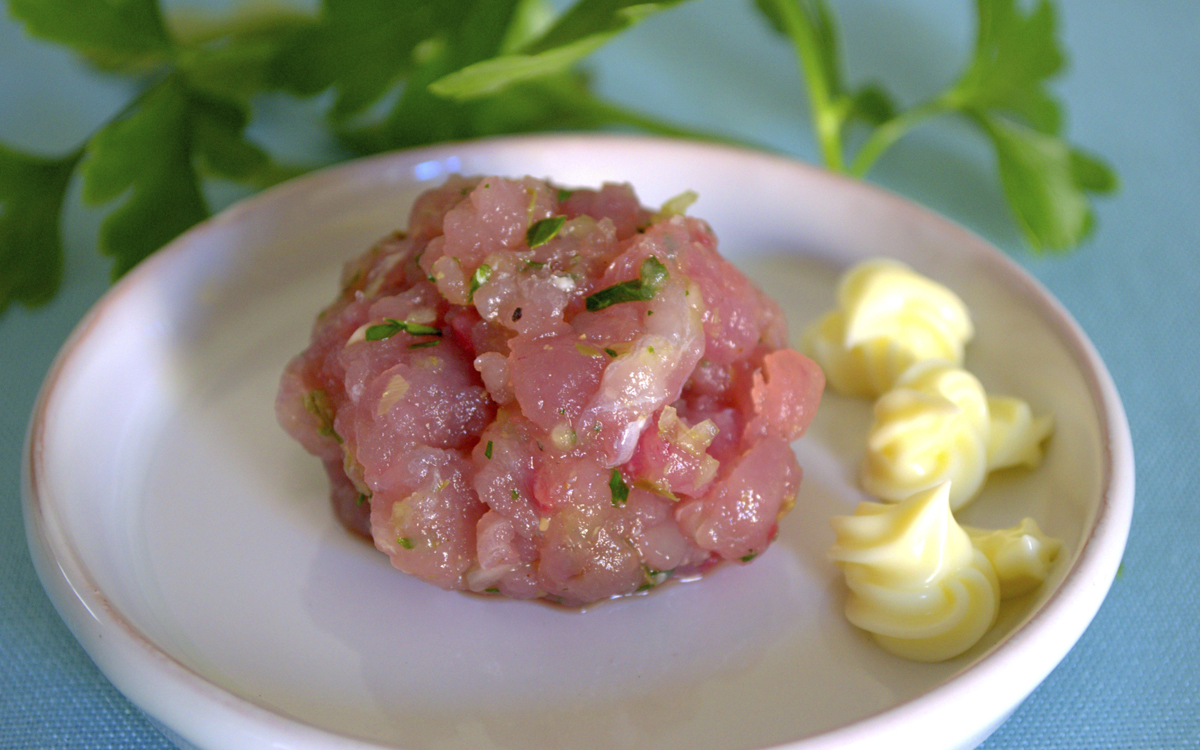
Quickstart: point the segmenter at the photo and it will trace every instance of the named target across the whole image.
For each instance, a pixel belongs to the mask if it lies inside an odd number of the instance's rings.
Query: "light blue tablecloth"
[[[1015,715],[985,743],[985,748],[1200,748],[1200,490],[1200,269],[1200,5],[1193,0],[1070,0],[1062,3],[1061,21],[1073,66],[1058,86],[1069,108],[1069,130],[1075,142],[1109,157],[1124,180],[1121,194],[1099,203],[1096,238],[1072,256],[1040,258],[1027,253],[1007,217],[988,152],[963,126],[943,121],[923,127],[882,160],[871,179],[957,220],[1009,251],[1056,294],[1086,330],[1110,368],[1129,413],[1138,465],[1136,509],[1123,568],[1098,616],[1076,647]],[[65,220],[66,276],[61,295],[35,312],[16,306],[0,320],[0,745],[5,748],[166,748],[169,744],[101,675],[71,636],[40,589],[27,552],[19,500],[19,462],[24,431],[41,379],[68,332],[106,287],[107,263],[93,250],[100,213],[80,206],[75,185]],[[790,51],[771,37],[744,1],[698,0],[656,18],[606,49],[593,61],[602,93],[688,124],[719,129],[814,161],[815,151]],[[81,70],[62,50],[28,40],[11,20],[0,20],[0,142],[51,152],[68,149],[123,104],[128,94],[123,85]],[[948,82],[970,44],[972,17],[969,0],[844,0],[836,3],[845,27],[852,80],[881,74],[911,101]],[[336,151],[322,133],[314,105],[295,105],[282,98],[268,101],[254,136],[285,154],[329,160]]]

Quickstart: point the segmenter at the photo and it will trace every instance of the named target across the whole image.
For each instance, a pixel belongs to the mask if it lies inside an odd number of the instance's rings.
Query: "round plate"
[[[1104,366],[1078,326],[1046,291],[998,251],[955,225],[885,192],[775,156],[711,145],[617,136],[550,136],[481,141],[385,155],[324,170],[249,199],[185,234],[118,283],[76,328],[45,381],[30,427],[24,478],[26,530],[40,578],[65,621],[111,681],[180,743],[213,749],[362,747],[447,748],[827,748],[917,746],[932,750],[973,746],[995,728],[1065,655],[1094,615],[1115,575],[1133,504],[1132,448],[1121,404]],[[973,312],[978,334],[968,348],[967,365],[991,391],[1020,396],[1058,423],[1041,468],[995,475],[960,520],[978,526],[1009,526],[1028,514],[1066,546],[1051,579],[1037,592],[1004,605],[998,625],[968,654],[936,665],[907,662],[884,652],[842,617],[842,577],[825,555],[833,539],[829,517],[850,512],[863,498],[854,481],[870,416],[870,403],[828,394],[808,435],[795,444],[807,477],[774,546],[751,565],[723,566],[704,579],[577,611],[442,591],[393,570],[384,556],[338,527],[327,504],[324,472],[274,423],[273,398],[284,362],[305,346],[312,318],[335,295],[339,264],[405,222],[412,199],[453,172],[546,176],[569,186],[628,180],[650,206],[690,188],[701,196],[689,212],[710,220],[725,252],[785,306],[794,335],[832,303],[836,277],[851,263],[877,254],[898,258],[959,292]]]

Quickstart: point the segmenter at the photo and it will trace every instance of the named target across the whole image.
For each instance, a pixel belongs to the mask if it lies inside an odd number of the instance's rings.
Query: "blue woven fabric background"
[[[967,225],[1009,252],[1056,294],[1086,330],[1110,368],[1129,414],[1138,466],[1136,508],[1122,571],[1094,622],[1060,667],[982,747],[994,749],[1200,748],[1200,551],[1200,334],[1200,4],[1192,0],[1063,0],[1060,18],[1072,67],[1056,86],[1067,104],[1072,140],[1112,160],[1124,181],[1120,194],[1098,202],[1098,232],[1083,249],[1064,257],[1029,255],[1007,216],[989,152],[967,128],[948,120],[923,126],[880,161],[871,179]],[[27,551],[20,506],[19,469],[24,430],[42,377],[68,332],[107,286],[108,262],[95,253],[96,228],[103,214],[80,206],[77,185],[72,188],[64,227],[67,261],[63,292],[50,304],[33,312],[16,306],[0,319],[0,748],[169,748],[167,741],[103,677],[68,632],[40,588]],[[604,50],[592,62],[602,94],[669,118],[765,143],[812,162],[817,157],[791,52],[771,37],[746,0],[698,0],[656,17]],[[66,51],[30,40],[8,16],[0,18],[0,142],[48,153],[66,151],[123,105],[129,93],[119,82],[80,69]],[[883,76],[907,102],[937,91],[953,77],[971,44],[973,16],[970,0],[843,0],[834,3],[843,21],[851,81]],[[282,99],[266,101],[252,135],[286,156],[328,162],[338,153],[321,130],[318,107]]]

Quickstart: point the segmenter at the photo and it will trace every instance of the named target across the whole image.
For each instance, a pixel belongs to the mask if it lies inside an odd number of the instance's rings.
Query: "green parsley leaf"
[[[495,587],[490,587],[485,589],[485,593],[494,594],[499,594],[500,592],[499,588]]]
[[[1002,112],[1017,118],[1042,133],[1057,134],[1061,124],[1060,107],[1044,88],[1045,81],[1061,71],[1065,61],[1055,37],[1053,8],[1049,0],[1042,0],[1025,16],[1014,0],[977,0],[978,28],[974,54],[968,69],[949,94],[964,106]]]
[[[617,358],[618,354],[615,350],[611,348],[605,347],[604,350],[610,357]]]
[[[489,440],[486,445],[485,454],[486,458],[491,459],[493,451],[493,441]]]
[[[555,237],[565,222],[566,216],[559,215],[540,220],[532,224],[526,232],[526,242],[528,247],[532,249],[545,244]]]
[[[104,203],[125,195],[125,199],[103,222],[100,232],[100,251],[114,257],[113,276],[118,278],[158,248],[208,216],[208,209],[201,192],[192,154],[190,98],[183,84],[175,77],[170,77],[147,91],[136,105],[126,115],[110,122],[88,142],[83,168],[83,198],[94,204]]]
[[[627,501],[629,493],[629,489],[624,480],[619,470],[614,468],[611,474],[609,484],[611,495],[611,499],[613,507],[623,507]]]
[[[468,303],[473,302],[473,298],[476,291],[490,279],[492,271],[491,267],[487,264],[481,264],[474,272],[471,279],[468,292]]]
[[[408,0],[398,3],[393,0],[324,0],[317,23],[296,35],[273,62],[272,79],[276,85],[299,95],[313,95],[332,87],[338,92],[330,115],[336,120],[342,120],[369,107],[411,73],[420,63],[420,57],[430,55],[430,47],[441,43],[474,2],[467,0]]]
[[[1115,186],[1115,177],[1107,167],[1093,158],[1072,149],[1062,140],[1001,118],[981,118],[977,120],[995,145],[1002,185],[1017,222],[1034,249],[1064,250],[1075,246],[1089,235],[1094,226],[1094,214],[1086,195],[1087,191],[1106,192]]]
[[[442,332],[440,329],[420,324],[397,320],[385,317],[385,323],[369,326],[365,333],[365,340],[370,341],[377,341],[387,339],[403,331],[415,336],[441,336]]]
[[[433,340],[414,343],[409,345],[408,348],[411,350],[419,349],[430,348],[439,344],[439,340]]]
[[[758,552],[752,552],[746,555],[745,555],[740,558],[741,562],[746,563],[750,562],[758,556]]]
[[[0,145],[0,270],[0,314],[14,301],[30,306],[44,304],[56,293],[61,281],[63,265],[63,253],[59,226],[61,209],[70,178],[80,157],[79,152],[60,159],[46,159],[23,154]]]
[[[571,196],[573,194],[573,190],[563,189],[559,189],[557,192],[557,199],[559,203],[567,201]]]
[[[586,298],[586,310],[597,311],[618,303],[637,301],[647,301],[653,298],[668,277],[667,269],[652,255],[644,261],[641,267],[639,279],[619,283],[597,292]]]
[[[356,505],[360,506],[365,503],[371,498],[371,494],[365,493],[358,493],[356,501]]]
[[[491,57],[459,69],[430,83],[428,89],[436,95],[463,101],[498,92],[511,84],[567,71],[578,62],[608,42],[616,35],[652,14],[677,4],[683,0],[648,2],[642,0],[579,0],[540,38],[524,46],[519,53]]]
[[[9,0],[9,12],[24,24],[31,34],[72,47],[87,55],[101,56],[116,63],[153,55],[157,59],[169,55],[173,46],[162,19],[157,0]]]
[[[172,61],[184,75],[192,88],[219,97],[245,102],[254,94],[279,87],[275,67],[279,58],[316,25],[316,20],[307,14],[281,7],[266,7],[243,5],[234,9],[230,16],[216,19],[192,15],[176,15],[172,20],[172,31],[177,45]]]
[[[412,550],[415,546],[412,540],[408,537],[398,537],[397,542],[401,547],[407,550]]]

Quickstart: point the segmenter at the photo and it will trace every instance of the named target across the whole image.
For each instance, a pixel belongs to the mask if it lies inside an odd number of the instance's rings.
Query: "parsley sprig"
[[[27,154],[0,144],[0,313],[14,301],[33,306],[53,298],[61,281],[63,257],[60,229],[63,204],[72,175],[81,175],[85,202],[113,207],[100,228],[99,249],[111,257],[114,280],[171,239],[211,214],[204,192],[205,181],[214,177],[260,189],[305,171],[307,167],[280,164],[244,134],[259,95],[276,91],[307,98],[330,91],[329,127],[352,152],[363,153],[513,132],[584,129],[623,125],[667,135],[702,136],[596,97],[575,63],[621,31],[681,1],[578,0],[556,19],[539,0],[323,0],[316,15],[262,7],[203,22],[192,17],[165,18],[158,0],[8,0],[9,11],[31,34],[74,50],[87,65],[130,79],[135,92],[127,106],[71,152],[56,156]],[[370,117],[391,94],[396,103]]]
[[[834,16],[825,0],[754,0],[775,29],[791,39],[808,90],[815,132],[827,167],[859,176],[865,175],[885,151],[917,125],[941,114],[959,115],[978,129],[994,146],[1002,186],[1017,223],[1034,249],[1067,250],[1086,239],[1095,224],[1090,195],[1114,191],[1118,178],[1107,164],[1063,140],[1061,106],[1046,88],[1047,81],[1062,71],[1065,59],[1056,39],[1054,7],[1049,0],[1039,0],[1026,13],[1016,0],[976,0],[978,28],[973,53],[957,80],[942,92],[905,110],[897,110],[890,95],[876,83],[851,90],[842,78],[838,33]],[[846,133],[856,123],[869,131],[858,151],[847,160]]]
[[[327,93],[329,128],[352,153],[366,153],[505,133],[631,127],[658,134],[729,141],[727,137],[685,129],[596,97],[577,63],[651,14],[673,8],[684,0],[577,0],[557,16],[540,0],[322,0],[316,14],[262,7],[208,20],[164,16],[158,0],[8,0],[9,13],[34,35],[72,49],[89,66],[129,79],[133,93],[127,105],[76,147],[57,155],[24,153],[0,143],[0,314],[14,301],[30,306],[50,300],[59,287],[64,263],[60,227],[65,196],[73,177],[80,177],[84,202],[111,207],[99,230],[99,251],[111,257],[114,279],[211,212],[203,187],[213,177],[259,189],[303,172],[308,165],[283,165],[245,134],[261,95],[280,92],[303,98]],[[971,124],[993,146],[1003,189],[1017,223],[1034,249],[1064,250],[1078,245],[1094,228],[1092,198],[1117,188],[1111,167],[1062,138],[1062,106],[1045,85],[1064,68],[1052,1],[975,0],[979,26],[973,51],[953,85],[923,101],[902,109],[880,84],[850,87],[843,78],[837,22],[826,0],[753,0],[774,28],[792,42],[806,86],[817,140],[828,168],[862,176],[910,130],[934,117],[952,114]],[[553,225],[545,224],[531,241],[542,241]]]

